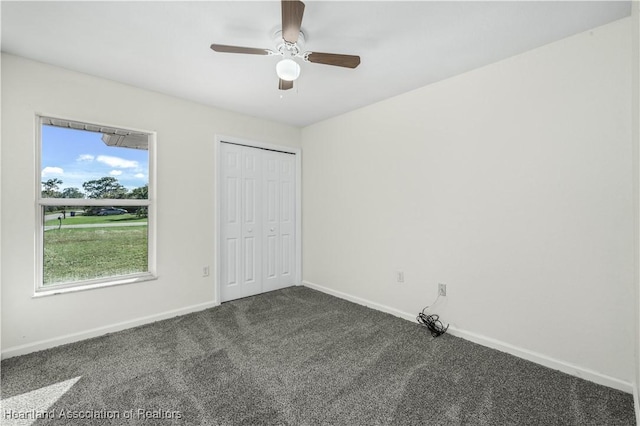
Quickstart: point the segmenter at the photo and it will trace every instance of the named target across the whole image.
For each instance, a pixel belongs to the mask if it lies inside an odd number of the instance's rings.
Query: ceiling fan
[[[283,58],[276,64],[276,72],[279,78],[279,90],[288,90],[293,88],[293,82],[300,76],[300,66],[293,58],[298,58],[306,62],[316,63],[355,69],[360,63],[360,56],[304,51],[304,33],[300,30],[305,7],[304,2],[297,0],[282,0],[282,29],[274,34],[276,46],[275,50],[215,44],[210,46],[213,51],[225,53],[236,53],[258,55],[278,55]]]

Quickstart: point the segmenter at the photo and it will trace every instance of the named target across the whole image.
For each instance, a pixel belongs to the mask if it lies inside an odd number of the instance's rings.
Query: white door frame
[[[250,147],[290,153],[295,155],[295,198],[295,219],[296,223],[295,228],[295,242],[296,246],[295,255],[295,261],[296,271],[294,281],[296,285],[301,285],[302,269],[302,256],[301,195],[301,149],[293,147],[279,145],[255,141],[231,136],[221,135],[215,135],[214,154],[216,170],[214,174],[215,178],[214,186],[215,190],[214,204],[215,226],[215,230],[214,283],[214,301],[217,306],[221,303],[221,275],[220,277],[221,249],[220,239],[221,231],[221,222],[220,224],[222,202],[221,197],[221,186],[222,182],[221,175],[222,168],[221,165],[220,150],[221,143],[226,142]]]

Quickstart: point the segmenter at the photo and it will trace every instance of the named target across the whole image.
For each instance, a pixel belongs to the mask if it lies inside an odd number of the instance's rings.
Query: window
[[[152,278],[154,273],[154,240],[151,226],[154,212],[153,195],[153,147],[154,137],[152,133],[105,126],[49,117],[38,117],[40,163],[38,168],[37,213],[39,224],[38,241],[39,265],[36,294],[45,294],[140,281]]]

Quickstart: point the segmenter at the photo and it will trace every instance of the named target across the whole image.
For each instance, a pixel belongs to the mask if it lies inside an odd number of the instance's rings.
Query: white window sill
[[[110,278],[106,280],[94,280],[63,286],[52,286],[49,288],[41,288],[36,290],[32,298],[37,298],[90,290],[95,289],[143,282],[147,281],[156,280],[158,277],[151,273],[143,273],[145,274],[140,274]]]

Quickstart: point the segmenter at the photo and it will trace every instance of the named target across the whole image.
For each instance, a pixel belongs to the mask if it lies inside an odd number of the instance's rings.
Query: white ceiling
[[[293,90],[282,92],[277,90],[276,57],[215,53],[208,47],[214,43],[273,49],[272,35],[280,26],[280,3],[275,1],[155,2],[2,2],[2,51],[117,81],[222,108],[297,126],[304,126],[438,81],[630,15],[630,1],[579,2],[569,1],[515,2],[357,1],[353,2],[307,1],[302,27],[307,39],[305,50],[360,55],[363,63],[355,70],[303,62],[302,73]]]

